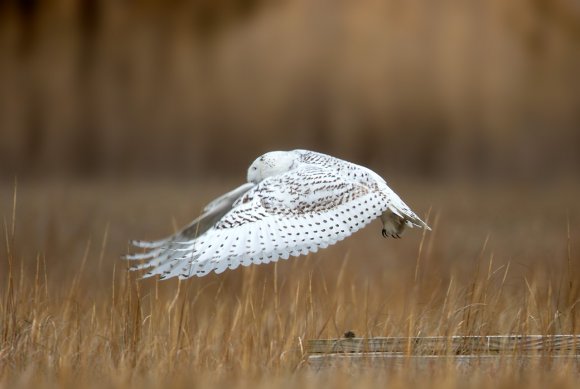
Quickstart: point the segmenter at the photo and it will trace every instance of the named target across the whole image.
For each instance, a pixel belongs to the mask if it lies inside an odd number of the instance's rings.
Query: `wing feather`
[[[246,183],[214,200],[204,207],[204,211],[202,215],[197,218],[179,232],[169,237],[160,240],[152,241],[141,241],[137,240],[131,241],[131,245],[148,250],[142,253],[129,254],[123,257],[127,260],[145,260],[151,258],[162,258],[174,259],[175,255],[164,255],[180,249],[180,245],[190,246],[197,237],[201,236],[226,214],[231,208],[234,202],[255,185],[251,183]]]

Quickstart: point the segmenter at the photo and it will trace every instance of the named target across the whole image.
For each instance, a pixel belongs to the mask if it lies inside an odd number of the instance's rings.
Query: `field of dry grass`
[[[506,359],[505,366],[494,371],[474,367],[470,372],[460,372],[451,364],[441,369],[355,369],[351,367],[315,371],[305,362],[304,345],[307,339],[339,337],[348,329],[360,336],[539,334],[577,334],[580,263],[578,248],[580,186],[558,182],[550,187],[419,183],[393,178],[393,186],[422,215],[427,215],[434,232],[409,231],[401,240],[383,240],[379,225],[373,225],[335,246],[308,257],[242,269],[182,282],[138,281],[118,257],[127,251],[128,238],[158,238],[195,215],[204,203],[230,186],[217,181],[209,185],[183,185],[169,181],[162,184],[105,182],[19,182],[14,209],[12,185],[4,184],[0,193],[0,214],[3,219],[3,242],[0,257],[0,387],[113,387],[244,387],[283,388],[300,386],[306,388],[390,385],[394,387],[420,386],[441,387],[576,387],[580,382],[578,363],[535,364],[524,369]]]
[[[0,1],[0,389],[20,387],[249,387],[254,388],[382,386],[403,387],[580,387],[578,363],[542,361],[523,368],[506,356],[505,363],[493,371],[479,366],[459,373],[453,364],[431,369],[344,367],[318,371],[308,364],[303,345],[310,339],[339,337],[349,329],[361,337],[578,333],[580,290],[580,183],[580,115],[580,22],[579,8],[573,0],[405,1],[248,0],[104,1]],[[119,257],[127,252],[129,239],[158,239],[191,220],[207,202],[239,182],[215,179],[237,173],[262,151],[297,147],[314,149],[376,168],[408,203],[433,226],[433,232],[408,231],[402,240],[383,240],[379,225],[372,225],[347,240],[314,255],[180,282],[139,281]]]

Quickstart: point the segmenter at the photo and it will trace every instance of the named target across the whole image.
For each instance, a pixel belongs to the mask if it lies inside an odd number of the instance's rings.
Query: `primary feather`
[[[379,217],[383,223],[382,236],[400,237],[405,227],[429,228],[387,185],[381,177],[367,168],[320,153],[304,150],[268,152],[255,160],[248,170],[248,182],[216,199],[204,208],[203,214],[177,234],[162,240],[150,242],[132,241],[134,246],[146,249],[141,253],[127,255],[125,259],[145,261],[132,267],[133,270],[149,269],[144,278],[159,275],[161,279],[173,277],[186,278],[205,275],[213,271],[217,273],[243,265],[266,263],[314,252],[340,241]]]

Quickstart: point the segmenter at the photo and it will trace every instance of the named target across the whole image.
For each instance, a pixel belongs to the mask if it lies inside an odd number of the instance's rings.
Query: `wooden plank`
[[[344,354],[313,354],[308,357],[307,364],[309,368],[318,371],[325,369],[338,369],[342,371],[349,370],[357,371],[361,369],[385,369],[389,371],[438,371],[451,368],[459,372],[472,373],[476,368],[478,372],[492,373],[506,369],[514,368],[521,369],[541,369],[546,372],[553,369],[566,370],[573,372],[580,372],[580,355],[557,356],[525,355],[433,355],[411,356],[399,354],[377,353],[352,353]]]
[[[306,347],[307,353],[312,354],[345,353],[400,353],[408,355],[434,355],[449,354],[456,355],[512,353],[517,354],[580,354],[580,335],[501,335],[493,336],[409,337],[344,338],[338,339],[326,339],[308,340]]]

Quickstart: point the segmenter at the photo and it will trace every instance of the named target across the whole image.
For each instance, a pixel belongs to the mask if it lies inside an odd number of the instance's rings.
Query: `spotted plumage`
[[[349,236],[375,219],[380,218],[383,224],[382,235],[399,238],[406,226],[411,227],[429,228],[387,185],[381,177],[367,168],[320,153],[304,150],[272,152],[265,154],[254,161],[248,170],[248,182],[216,199],[204,208],[202,215],[178,233],[165,239],[151,242],[133,241],[134,246],[144,248],[145,252],[124,256],[129,260],[143,260],[131,270],[149,269],[144,278],[159,275],[161,279],[176,277],[183,279],[195,276],[203,276],[213,271],[217,273],[243,265],[266,263],[315,252],[320,248],[325,248]]]

